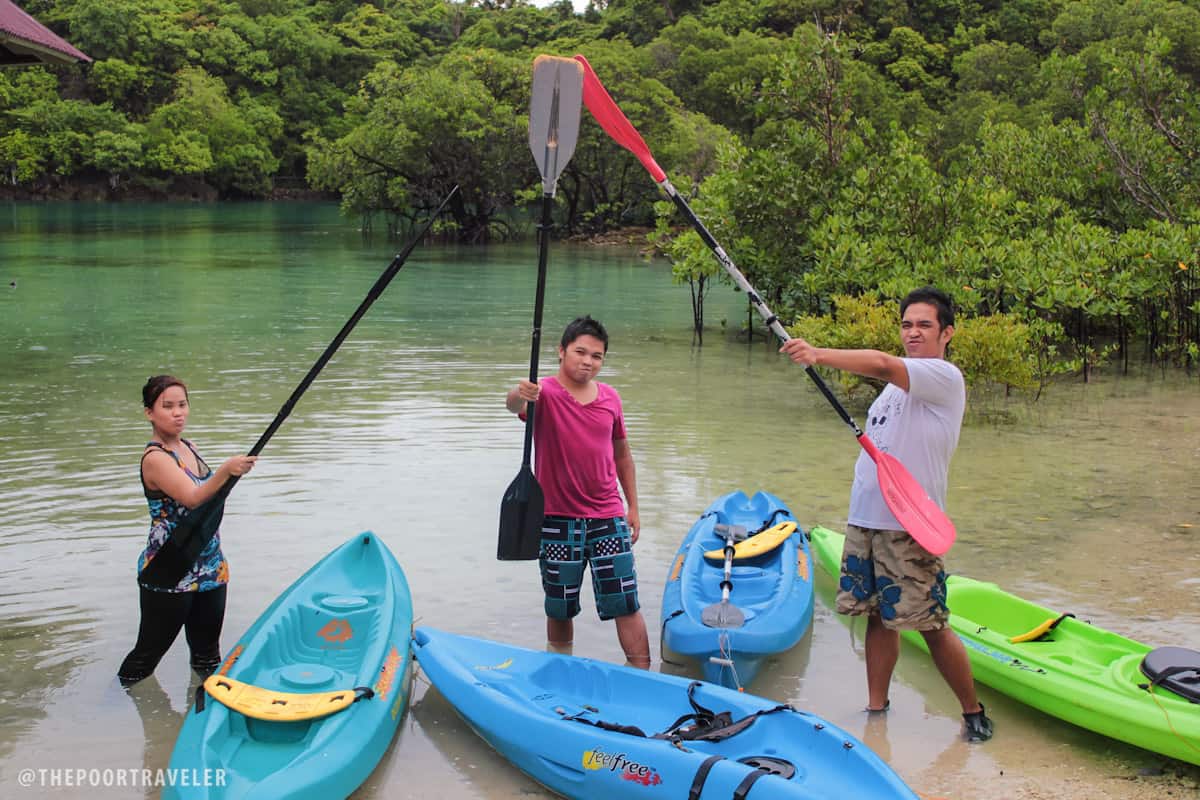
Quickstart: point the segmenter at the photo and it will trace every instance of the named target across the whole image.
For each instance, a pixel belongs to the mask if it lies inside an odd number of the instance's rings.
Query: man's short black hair
[[[953,326],[955,321],[955,314],[952,299],[944,292],[932,286],[926,286],[912,291],[900,302],[900,313],[902,319],[908,307],[915,303],[928,303],[936,308],[940,327],[944,329],[949,326]]]
[[[603,342],[605,353],[607,352],[609,340],[605,327],[598,321],[588,315],[584,315],[575,319],[566,326],[561,338],[560,345],[564,350],[572,343],[581,336],[588,335],[592,336]]]

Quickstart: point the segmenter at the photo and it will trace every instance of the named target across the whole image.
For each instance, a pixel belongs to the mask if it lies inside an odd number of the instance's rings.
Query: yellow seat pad
[[[267,689],[233,679],[216,673],[205,680],[204,687],[208,694],[229,708],[249,717],[270,721],[296,721],[320,718],[344,709],[358,698],[358,692],[352,688],[316,693],[291,693]]]
[[[771,528],[758,533],[734,545],[734,560],[749,559],[771,551],[784,542],[797,529],[797,524],[791,521],[787,521],[778,524]],[[724,548],[708,551],[704,553],[705,558],[716,560],[724,560]]]

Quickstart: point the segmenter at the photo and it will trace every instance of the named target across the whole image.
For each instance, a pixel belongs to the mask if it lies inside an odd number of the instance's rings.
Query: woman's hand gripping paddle
[[[542,178],[543,191],[541,217],[538,233],[538,271],[530,355],[530,382],[537,382],[538,364],[552,205],[557,180],[573,154],[578,137],[582,97],[583,67],[575,60],[542,55],[535,58],[531,94],[529,125],[529,144]],[[506,490],[501,502],[497,556],[499,560],[537,560],[544,512],[543,493],[531,469],[534,412],[534,403],[528,403],[526,411],[526,423],[522,463],[518,474]]]
[[[154,557],[138,576],[140,583],[165,589],[174,587],[192,567],[217,531],[222,520],[226,499],[240,476],[228,478],[213,497],[188,512],[180,521]],[[417,234],[385,269],[353,314],[310,369],[247,455],[257,456],[291,412],[297,402],[367,311],[400,270],[413,250],[425,237],[435,221],[458,190],[458,186],[454,186]]]
[[[876,464],[879,486],[886,504],[903,528],[923,547],[934,555],[942,555],[950,549],[956,534],[952,521],[896,458],[879,450],[849,415],[812,366],[805,366],[805,371],[842,419],[852,430],[863,448]],[[579,54],[574,58],[584,66],[584,101],[592,115],[611,138],[635,155],[700,236],[732,279],[746,294],[773,333],[783,342],[790,340],[790,336],[719,244],[672,185],[640,135],[612,99],[584,57]]]

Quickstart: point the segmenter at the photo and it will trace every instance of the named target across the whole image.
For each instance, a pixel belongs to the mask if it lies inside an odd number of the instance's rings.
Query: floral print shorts
[[[947,626],[949,610],[946,604],[946,576],[942,558],[930,554],[903,531],[869,529],[847,525],[837,603],[837,613],[852,615],[878,613],[885,627],[896,630],[940,630]]]

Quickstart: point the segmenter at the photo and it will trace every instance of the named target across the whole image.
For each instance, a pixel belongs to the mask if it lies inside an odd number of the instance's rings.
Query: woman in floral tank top
[[[155,436],[143,451],[140,473],[151,521],[148,543],[138,560],[138,574],[151,562],[180,520],[190,511],[214,496],[229,477],[248,474],[257,458],[238,455],[224,462],[215,472],[204,462],[191,442],[181,437],[190,411],[186,386],[174,376],[162,375],[150,378],[143,388],[143,406]],[[119,681],[128,686],[149,676],[177,637],[181,628],[185,630],[192,668],[204,677],[220,664],[219,636],[223,622],[229,567],[221,551],[219,533],[212,538],[188,573],[171,589],[162,589],[139,582],[141,619],[136,644],[118,670]]]

